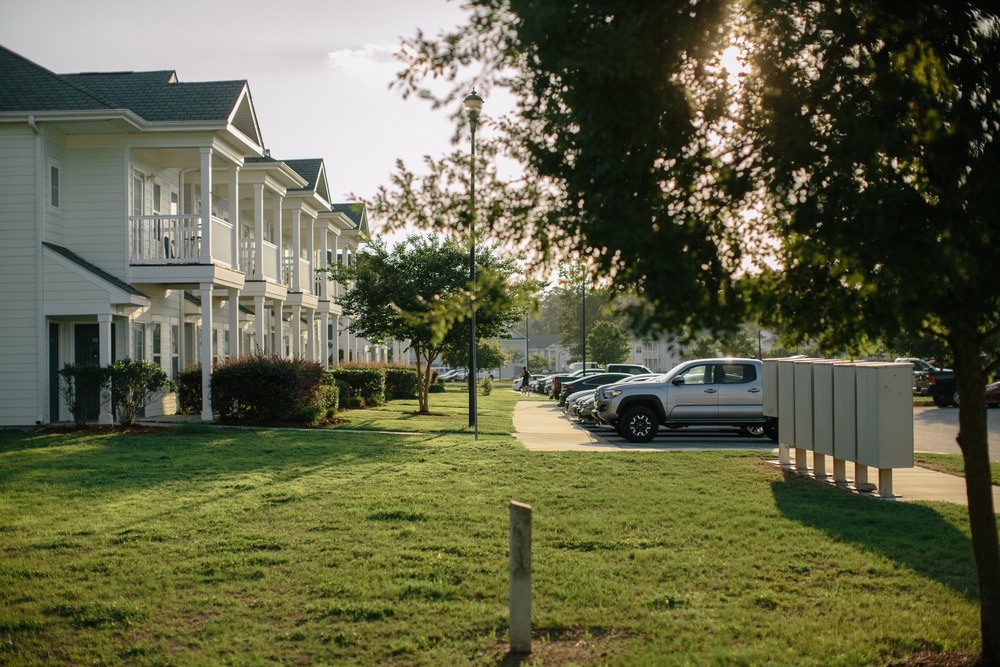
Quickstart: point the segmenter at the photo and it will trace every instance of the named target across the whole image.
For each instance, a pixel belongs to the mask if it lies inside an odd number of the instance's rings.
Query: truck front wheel
[[[950,407],[950,399],[946,396],[936,394],[932,397],[933,403],[939,407]]]
[[[655,414],[651,409],[641,406],[636,406],[626,411],[619,421],[621,435],[630,442],[645,443],[650,441],[655,437],[658,427],[658,420]]]

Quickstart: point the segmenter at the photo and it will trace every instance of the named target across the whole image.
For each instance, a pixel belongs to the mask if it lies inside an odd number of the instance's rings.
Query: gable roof
[[[353,229],[365,235],[369,234],[367,214],[367,209],[365,203],[355,202],[350,203],[336,203],[331,205],[331,211],[345,214],[354,224]]]
[[[230,124],[258,146],[263,145],[247,82],[243,80],[181,83],[174,71],[123,72],[55,74],[0,45],[0,112],[127,110],[149,122],[179,122],[202,121]]]

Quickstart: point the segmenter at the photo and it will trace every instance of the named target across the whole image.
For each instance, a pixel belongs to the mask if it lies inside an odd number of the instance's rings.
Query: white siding
[[[127,204],[128,200],[125,150],[120,146],[76,146],[70,142],[63,159],[65,245],[80,256],[106,271],[122,279],[126,277],[127,251]]]
[[[33,425],[38,417],[37,337],[36,286],[36,194],[35,139],[28,127],[0,128],[0,210],[0,286],[0,314],[4,318],[0,330],[0,425]]]

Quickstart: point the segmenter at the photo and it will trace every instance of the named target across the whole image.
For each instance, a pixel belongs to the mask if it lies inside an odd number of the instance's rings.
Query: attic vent
[[[268,150],[266,147],[263,151],[263,157],[268,158],[270,158],[271,157],[269,148]]]

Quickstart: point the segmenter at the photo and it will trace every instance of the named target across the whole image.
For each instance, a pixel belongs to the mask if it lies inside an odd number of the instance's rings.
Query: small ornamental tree
[[[456,348],[468,342],[468,328],[459,324],[466,322],[470,311],[469,252],[456,242],[435,236],[411,235],[390,249],[380,238],[360,249],[354,265],[331,267],[333,279],[350,286],[338,300],[345,315],[351,318],[351,330],[377,343],[393,339],[409,341],[417,359],[419,413],[429,413],[429,389],[434,372],[432,366],[445,348]],[[499,259],[487,246],[477,247],[476,323],[477,337],[490,338],[508,330],[523,317],[520,292],[511,280],[514,273],[513,264]]]
[[[610,321],[603,320],[596,323],[588,336],[587,345],[590,358],[598,365],[606,368],[608,364],[625,362],[629,357],[630,345],[627,334],[621,327]]]
[[[75,364],[67,364],[58,371],[60,379],[60,393],[74,419],[75,425],[80,428],[86,426],[88,416],[99,401],[100,390],[106,384],[108,377],[108,369],[97,365]]]
[[[143,409],[151,402],[174,388],[166,374],[158,364],[142,360],[130,359],[121,359],[113,363],[109,369],[112,401],[118,422],[124,426],[131,426],[137,423]]]

